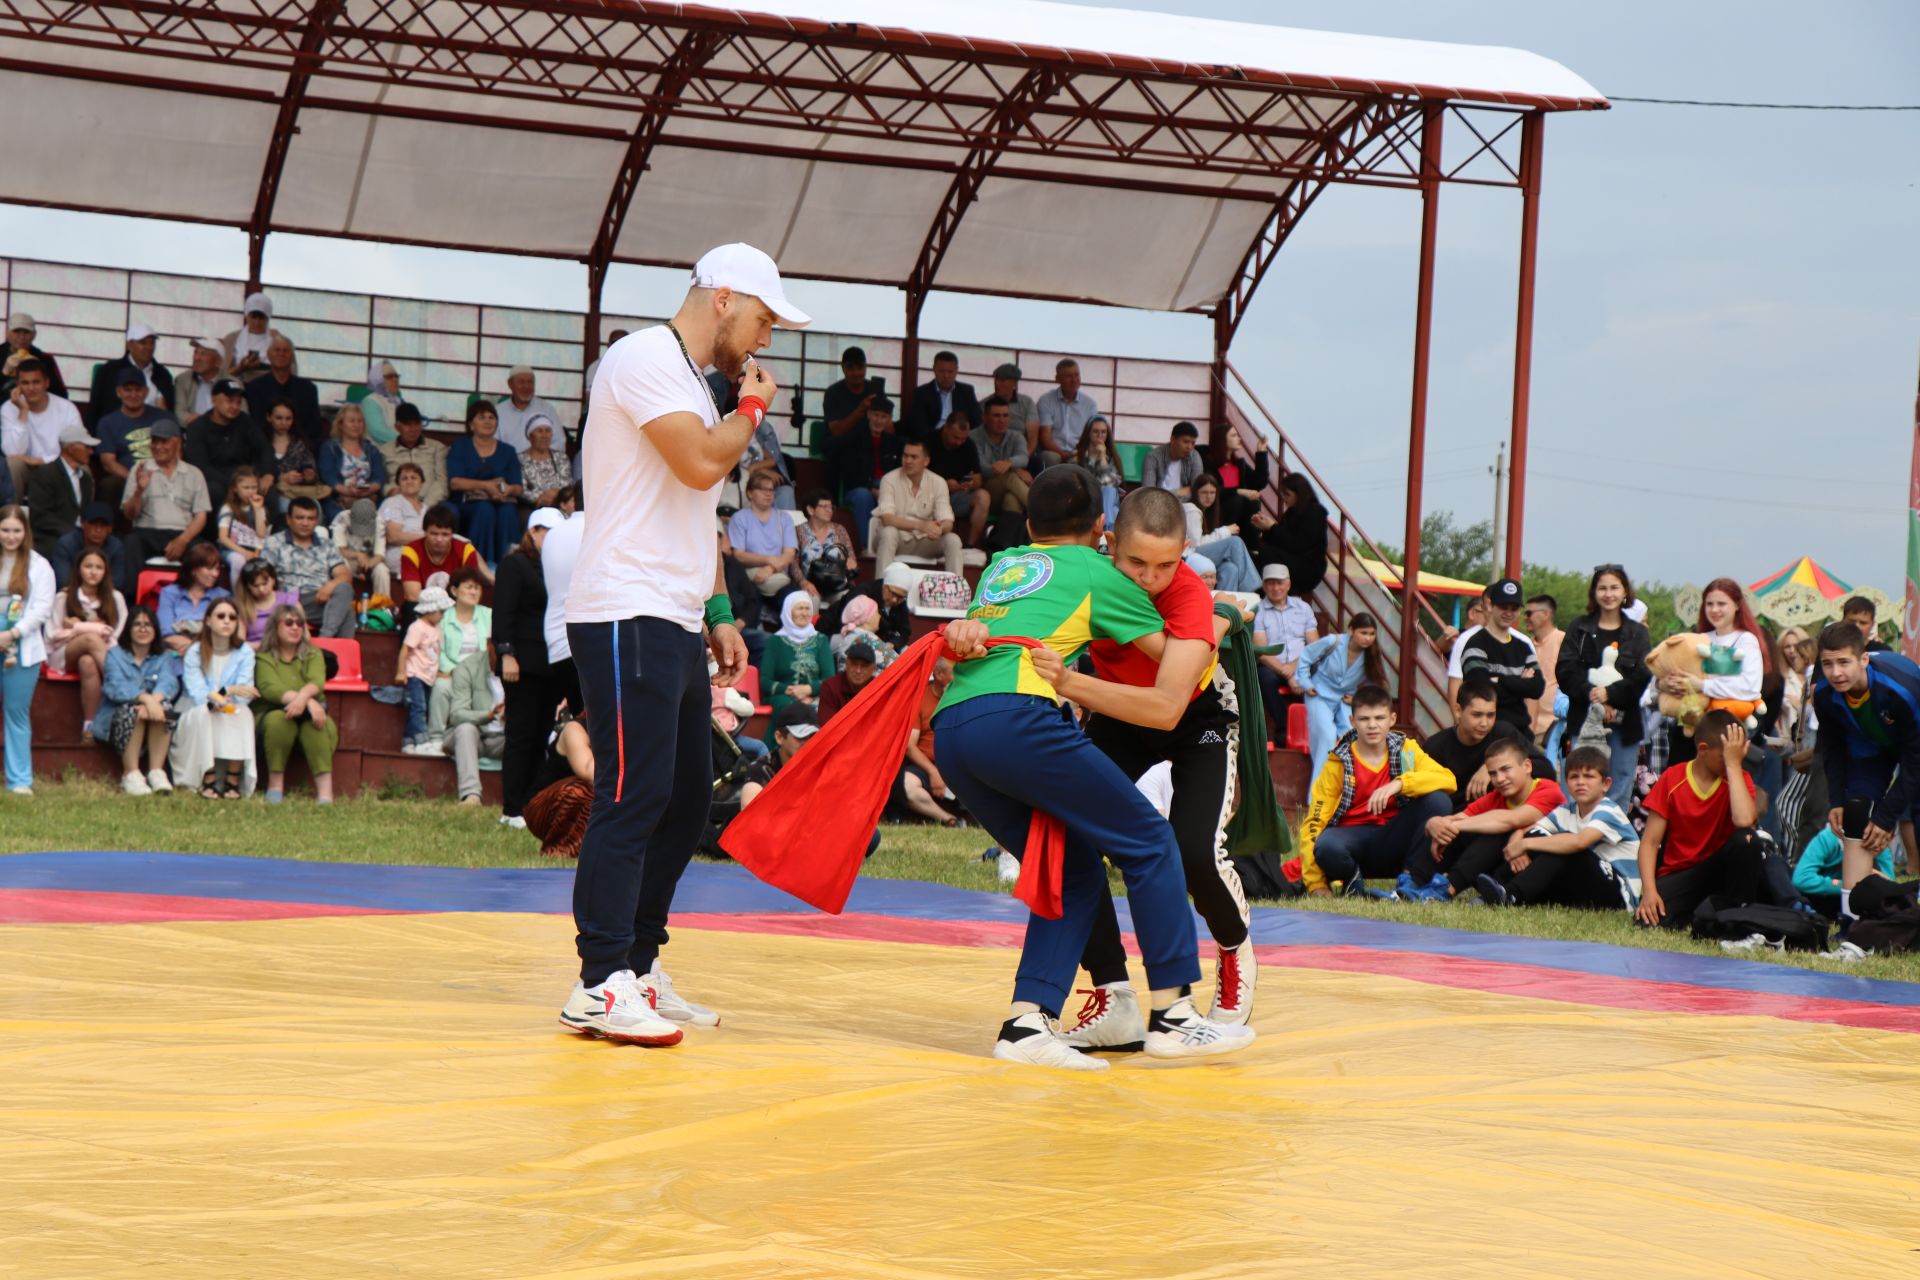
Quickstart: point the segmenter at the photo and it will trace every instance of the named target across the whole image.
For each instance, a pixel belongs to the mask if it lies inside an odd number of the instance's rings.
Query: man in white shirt
[[[526,423],[536,416],[544,416],[557,426],[562,420],[557,409],[549,402],[535,394],[536,380],[534,370],[528,365],[518,365],[511,370],[507,379],[509,397],[495,404],[499,421],[498,440],[511,446],[518,452],[524,452],[529,445]]]
[[[751,355],[771,345],[773,324],[801,328],[810,318],[787,302],[777,269],[767,254],[738,242],[713,249],[697,263],[689,291],[671,322],[629,335],[607,351],[596,374],[583,450],[585,524],[577,561],[594,569],[571,580],[566,593],[567,640],[584,699],[596,768],[592,814],[580,847],[573,894],[581,977],[560,1014],[561,1025],[588,1035],[648,1046],[676,1044],[685,1025],[714,1026],[719,1015],[680,996],[658,964],[674,891],[705,827],[711,795],[709,650],[718,665],[710,683],[730,686],[744,672],[748,651],[732,616],[716,540],[717,495],[777,398],[778,387]],[[724,418],[702,371],[710,365],[729,378],[742,377],[738,410]]]
[[[902,466],[886,474],[881,480],[876,515],[881,523],[875,543],[876,573],[882,575],[898,555],[943,555],[947,573],[962,573],[962,542],[953,531],[954,516],[945,480],[928,472],[929,454],[926,443],[910,439],[902,449]]]
[[[38,360],[25,360],[16,367],[14,389],[5,404],[0,406],[0,451],[5,455],[14,494],[25,495],[29,470],[57,458],[61,447],[59,441],[63,429],[84,427],[79,410],[69,401],[51,394],[48,373]]]

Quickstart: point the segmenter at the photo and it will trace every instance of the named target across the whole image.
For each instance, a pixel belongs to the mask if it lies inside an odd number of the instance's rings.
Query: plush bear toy
[[[1600,665],[1588,671],[1590,686],[1595,689],[1607,689],[1624,678],[1618,669],[1619,647],[1617,643],[1604,648]],[[1590,707],[1574,746],[1594,746],[1607,749],[1608,727],[1601,706]]]
[[[1669,637],[1650,652],[1647,663],[1656,684],[1664,675],[1676,673],[1690,676],[1695,688],[1682,697],[1660,692],[1659,709],[1663,715],[1678,722],[1685,733],[1691,734],[1702,714],[1709,709],[1726,709],[1750,729],[1757,728],[1756,713],[1765,707],[1761,702],[1707,698],[1697,687],[1705,676],[1737,674],[1741,668],[1738,653],[1730,646],[1713,646],[1710,637],[1696,633],[1679,633]]]

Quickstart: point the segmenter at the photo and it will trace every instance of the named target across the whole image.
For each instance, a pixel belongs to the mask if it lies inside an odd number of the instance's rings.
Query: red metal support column
[[[1524,119],[1521,138],[1522,214],[1511,429],[1511,469],[1509,482],[1508,523],[1504,555],[1506,575],[1518,579],[1523,568],[1523,541],[1537,246],[1544,113],[1533,112]]]
[[[293,136],[298,133],[298,118],[314,71],[322,63],[329,27],[344,5],[344,0],[322,0],[312,6],[302,33],[295,60],[288,75],[265,158],[255,205],[248,224],[248,292],[259,290],[262,283],[264,245],[271,226],[277,191]]]
[[[1444,104],[1430,103],[1423,107],[1421,154],[1422,211],[1413,360],[1401,620],[1397,715],[1402,726],[1415,723],[1415,684],[1418,673],[1418,645],[1425,643],[1418,622],[1424,463],[1438,201],[1440,187]]]
[[[1227,400],[1226,379],[1228,350],[1232,341],[1233,327],[1227,303],[1224,299],[1211,313],[1213,322],[1213,353],[1209,391],[1209,448],[1217,458],[1230,457],[1230,451],[1223,451],[1231,435],[1227,420],[1226,404]]]

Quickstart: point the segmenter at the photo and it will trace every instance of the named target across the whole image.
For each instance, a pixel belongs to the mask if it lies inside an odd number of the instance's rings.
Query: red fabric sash
[[[839,914],[849,897],[900,765],[932,669],[942,655],[951,657],[941,632],[922,637],[897,658],[862,695],[849,702],[729,825],[720,839],[721,848],[762,881],[828,913]],[[1039,915],[1053,919],[1061,916],[1065,829],[1055,818],[1036,809],[1032,815],[1021,872],[1013,893]],[[1018,637],[988,639],[988,647],[1012,643],[1037,648],[1039,641]]]

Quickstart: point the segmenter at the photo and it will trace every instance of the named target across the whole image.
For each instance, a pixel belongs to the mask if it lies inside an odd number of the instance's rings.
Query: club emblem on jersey
[[[1003,558],[988,573],[981,585],[980,600],[983,604],[1002,605],[1034,593],[1047,583],[1053,572],[1052,560],[1044,554],[1032,553]]]

